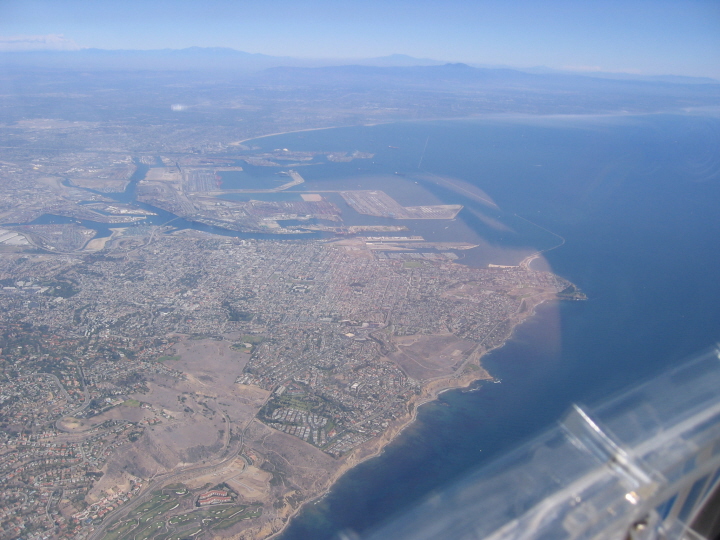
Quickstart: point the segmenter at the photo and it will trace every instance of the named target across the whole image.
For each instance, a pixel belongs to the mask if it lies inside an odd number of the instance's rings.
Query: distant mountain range
[[[212,48],[192,47],[183,49],[134,50],[110,50],[90,48],[72,51],[42,51],[0,52],[0,65],[23,67],[39,67],[48,68],[59,67],[75,69],[106,69],[201,70],[237,70],[245,72],[252,72],[275,67],[321,67],[335,65],[403,66],[430,65],[441,65],[445,62],[426,59],[421,59],[399,54],[375,58],[359,59],[307,59],[266,55],[258,53],[249,53],[233,49],[216,47]]]
[[[304,59],[243,52],[233,49],[216,47],[212,48],[193,47],[184,49],[134,50],[85,49],[74,51],[46,51],[0,52],[0,67],[8,69],[28,68],[92,70],[229,71],[241,73],[250,73],[276,68],[336,68],[323,73],[348,76],[352,71],[359,74],[388,77],[389,71],[363,71],[359,68],[416,68],[443,67],[441,73],[455,80],[467,79],[538,81],[534,76],[545,77],[546,81],[553,76],[689,84],[718,84],[720,81],[708,78],[667,75],[647,76],[619,73],[560,71],[542,67],[520,69],[503,66],[448,64],[442,61],[399,54],[372,58],[356,59]],[[438,72],[418,70],[397,71],[393,76],[402,78],[435,76]],[[302,73],[295,70],[294,75],[298,76]]]
[[[479,68],[457,63],[453,64],[414,66],[387,66],[357,65],[314,67],[275,67],[258,72],[248,78],[260,87],[296,88],[298,92],[307,91],[321,93],[332,89],[352,95],[379,96],[396,106],[404,106],[408,103],[424,103],[426,107],[437,108],[451,97],[445,116],[458,114],[450,103],[466,100],[480,111],[503,110],[539,113],[583,114],[613,111],[649,111],[672,110],[693,107],[718,107],[720,103],[720,84],[699,84],[695,80],[678,77],[669,82],[664,80],[599,78],[569,73],[531,73],[505,68]]]
[[[542,72],[534,73],[508,68],[475,67],[461,63],[447,63],[439,65],[382,66],[369,64],[341,65],[307,68],[286,66],[269,68],[256,74],[266,80],[288,80],[309,85],[320,85],[332,82],[353,82],[358,85],[375,85],[382,82],[404,84],[427,84],[440,86],[448,83],[473,86],[481,84],[485,87],[499,85],[545,87],[549,89],[570,86],[580,89],[584,87],[598,89],[614,87],[629,88],[635,86],[641,87],[653,84],[666,85],[693,85],[704,84],[714,86],[720,83],[716,80],[676,76],[639,77],[635,78],[621,76],[614,78],[607,73],[597,77],[571,72]]]

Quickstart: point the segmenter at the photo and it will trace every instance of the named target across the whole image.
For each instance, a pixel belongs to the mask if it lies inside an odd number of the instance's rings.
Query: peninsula
[[[552,273],[531,269],[532,255],[517,266],[499,265],[477,268],[458,262],[475,243],[426,239],[413,230],[416,220],[453,221],[463,206],[430,204],[406,206],[381,190],[316,190],[299,171],[278,165],[284,161],[305,164],[372,159],[368,152],[295,152],[284,149],[213,158],[190,155],[72,155],[32,162],[0,163],[0,173],[14,180],[2,183],[2,205],[0,240],[0,371],[0,492],[4,493],[0,540],[24,530],[54,538],[86,538],[95,540],[197,538],[268,538],[282,529],[303,504],[323,494],[346,470],[381,451],[415,416],[418,407],[442,391],[491,377],[479,362],[484,353],[502,345],[542,301],[583,296],[572,284]],[[282,173],[251,189],[227,187],[222,180],[244,172],[240,161],[251,167],[275,167]],[[348,221],[342,200],[355,212],[389,221],[367,224]]]

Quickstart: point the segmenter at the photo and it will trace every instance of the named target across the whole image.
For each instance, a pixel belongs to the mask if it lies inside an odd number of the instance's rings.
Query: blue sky
[[[441,60],[522,67],[541,66],[563,69],[618,71],[647,74],[673,74],[720,77],[720,0],[545,0],[452,0],[438,1],[416,0],[295,0],[234,1],[222,0],[0,0],[0,49],[96,47],[110,49],[147,49],[221,46],[273,55],[318,58],[361,58],[399,53]]]

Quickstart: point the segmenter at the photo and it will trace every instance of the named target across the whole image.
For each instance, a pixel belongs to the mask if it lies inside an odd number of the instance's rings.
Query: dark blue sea
[[[534,317],[519,327],[508,344],[483,358],[483,364],[501,384],[480,383],[468,391],[450,391],[420,409],[418,417],[381,455],[349,471],[324,498],[305,507],[280,538],[284,540],[322,540],[367,533],[449,484],[512,450],[553,425],[575,401],[591,405],[720,341],[720,117],[701,114],[575,117],[502,117],[486,119],[404,123],[303,132],[257,139],[251,143],[267,151],[284,148],[294,151],[373,153],[373,158],[335,164],[319,154],[312,162],[275,169],[249,166],[231,179],[235,188],[277,187],[280,169],[296,168],[306,183],[270,198],[298,201],[300,191],[316,190],[341,207],[346,224],[407,225],[411,232],[434,241],[468,241],[481,247],[457,252],[463,265],[514,264],[532,252],[547,250],[538,264],[576,284],[590,298],[584,302],[559,302],[542,305]],[[398,221],[356,214],[333,189],[382,189],[405,206],[423,204],[463,204],[465,208],[454,221]],[[140,205],[158,214],[146,221],[234,236],[285,239],[282,235],[238,233],[190,222],[148,205]],[[134,202],[136,184],[148,168],[141,165],[126,193],[108,194],[121,202]],[[36,223],[73,222],[70,218],[43,215]],[[109,233],[107,224],[81,221],[102,235]]]
[[[406,206],[432,200],[467,205],[453,224],[418,222],[408,224],[414,232],[435,239],[467,239],[482,245],[464,264],[509,263],[532,251],[552,248],[561,236],[566,243],[543,254],[548,268],[583,289],[589,301],[544,304],[530,321],[520,326],[507,344],[484,358],[483,364],[502,384],[480,383],[474,391],[451,391],[421,408],[418,419],[379,456],[349,471],[323,499],[304,508],[282,536],[283,540],[330,539],[351,531],[362,535],[462,476],[511,450],[554,424],[575,401],[592,405],[623,388],[647,378],[720,341],[720,118],[698,114],[553,118],[512,117],[477,120],[405,123],[289,134],[253,141],[265,149],[373,152],[374,158],[338,164],[320,160],[298,169],[307,181],[303,189],[385,185],[388,192]],[[437,177],[460,180],[481,188],[497,205],[495,209],[431,180]]]

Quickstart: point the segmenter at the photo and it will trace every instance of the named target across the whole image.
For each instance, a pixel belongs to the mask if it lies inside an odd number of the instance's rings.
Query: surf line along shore
[[[277,540],[292,523],[293,518],[299,514],[308,505],[322,498],[332,491],[333,486],[349,471],[362,463],[378,456],[408,427],[417,419],[419,407],[436,400],[440,394],[446,391],[466,388],[478,381],[495,381],[494,377],[483,367],[480,361],[483,356],[504,346],[519,325],[535,315],[537,307],[546,302],[562,299],[555,293],[546,292],[526,299],[527,309],[519,310],[510,317],[507,333],[497,345],[492,347],[484,347],[484,342],[503,321],[499,321],[482,341],[476,345],[455,374],[443,376],[425,381],[419,393],[407,402],[406,415],[392,423],[381,436],[363,443],[354,449],[346,456],[341,458],[344,462],[330,478],[325,487],[317,493],[312,495],[297,508],[290,512],[281,527],[269,536],[262,535],[253,537],[259,540],[267,538]],[[538,254],[534,254],[524,260],[525,268]]]
[[[326,494],[344,473],[361,463],[377,455],[417,418],[417,411],[422,404],[435,400],[440,393],[449,389],[466,387],[476,380],[493,379],[480,363],[481,357],[492,349],[502,346],[510,337],[516,326],[532,315],[535,305],[556,297],[546,289],[535,289],[536,295],[526,296],[515,310],[488,328],[484,338],[474,342],[468,341],[463,354],[444,356],[453,362],[452,371],[446,370],[441,376],[433,376],[432,367],[422,366],[416,392],[406,398],[399,415],[376,437],[368,440],[336,459],[325,457],[336,464],[321,477],[315,476],[317,482],[296,484],[290,476],[290,485],[285,485],[284,496],[276,500],[277,504],[266,505],[267,514],[261,523],[246,522],[244,530],[235,532],[232,538],[255,539],[276,537],[286,529],[292,517],[308,502],[314,501]],[[312,447],[298,438],[272,430],[252,414],[238,434],[238,445],[228,449],[231,456],[219,463],[190,467],[161,478],[150,479],[143,492],[127,506],[123,505],[105,519],[100,527],[93,531],[92,540],[103,538],[108,527],[114,531],[113,523],[131,511],[135,505],[141,505],[155,491],[173,482],[180,481],[198,484],[212,479],[201,480],[209,475],[217,477],[219,481],[229,473],[225,469],[233,470],[233,461],[246,449],[267,456],[274,454],[271,464],[285,458],[277,452],[277,444],[266,447],[265,436],[275,437],[275,442],[292,439],[292,447],[306,453]],[[200,373],[197,369],[211,371],[232,365],[226,361],[208,366],[205,357],[207,343],[188,340],[174,345],[174,364],[176,368],[188,373],[188,380],[195,380]],[[419,338],[415,336],[393,337],[392,346],[382,351],[382,355],[395,355],[394,348],[409,352],[413,346],[438,351],[446,351],[462,347],[454,340],[449,350],[445,340],[451,339],[448,334],[430,334]],[[212,341],[213,355],[219,358],[230,353],[228,341]],[[259,410],[267,400],[271,392],[257,388],[257,399],[251,406]],[[296,464],[300,469],[314,468],[316,458]],[[204,385],[203,395],[210,391],[216,393],[221,391],[220,387]],[[152,391],[143,398],[152,400]],[[299,501],[292,493],[303,494]],[[218,394],[211,403],[223,398]],[[295,485],[300,486],[301,492],[295,492]],[[231,392],[236,387],[230,382]],[[291,454],[285,454],[291,460]]]
[[[297,424],[317,427],[326,416],[331,418],[327,433],[336,426],[332,414],[347,433],[359,433],[356,447],[326,446],[324,433],[313,434],[310,444],[298,436],[296,429],[277,429],[294,423],[290,407],[308,402],[304,410],[313,411],[310,382],[299,401],[297,389],[281,400],[289,373],[265,381],[257,378],[279,364],[291,366],[297,354],[279,354],[286,350],[300,350],[305,341],[286,343],[296,349],[280,349],[276,341],[260,342],[253,358],[242,332],[224,339],[194,334],[180,334],[163,356],[174,371],[148,376],[146,388],[136,400],[167,407],[177,401],[176,421],[164,428],[149,428],[138,442],[117,457],[113,471],[126,471],[142,480],[147,495],[164,486],[144,484],[161,474],[183,468],[194,476],[183,481],[190,493],[183,500],[183,519],[192,520],[196,514],[187,512],[196,491],[227,480],[236,491],[237,498],[263,509],[225,533],[224,537],[267,538],[283,530],[302,504],[325,494],[347,470],[378,454],[416,418],[418,407],[447,389],[462,387],[490,375],[481,368],[480,360],[484,353],[505,343],[517,325],[532,314],[535,305],[552,298],[571,284],[558,276],[521,267],[482,270],[446,262],[423,266],[381,262],[325,242],[282,244],[284,258],[301,250],[318,270],[341,268],[330,291],[343,291],[347,298],[338,295],[348,313],[355,313],[354,273],[348,275],[347,268],[370,265],[378,291],[399,290],[404,300],[371,326],[358,339],[337,320],[321,327],[310,322],[311,337],[325,329],[329,344],[322,354],[332,361],[333,379],[327,379],[328,388],[350,389],[363,376],[353,366],[372,366],[368,382],[389,372],[392,385],[378,387],[387,397],[373,406],[376,389],[356,399],[358,414],[342,416],[327,407],[318,411],[323,416],[305,415]],[[228,463],[226,470],[195,470],[196,458],[185,459],[185,443],[201,427],[208,436],[227,438],[231,422],[234,436],[231,453],[247,451],[249,457]],[[284,299],[283,311],[305,313],[307,301],[293,300],[283,282],[265,295]],[[205,248],[221,260],[255,248],[268,255],[281,248],[272,243],[255,242],[251,245],[240,244],[228,255]],[[130,521],[116,526],[109,522],[122,517],[119,513],[106,516],[101,526],[111,537],[119,527],[136,527]],[[204,244],[202,239],[180,237],[168,239],[169,243],[195,249]],[[209,463],[228,454],[225,444],[206,452]],[[438,280],[426,308],[419,312],[430,279]],[[306,294],[326,297],[328,289],[319,286]],[[218,527],[203,523],[196,526],[215,536]],[[337,368],[335,359],[344,356],[349,359]],[[254,301],[257,306],[266,305],[263,295]],[[286,327],[267,325],[265,333]],[[375,422],[368,437],[366,423]],[[229,416],[211,414],[220,408]],[[365,294],[374,307],[376,296]],[[315,376],[326,385],[320,370]],[[300,382],[306,375],[297,370]],[[328,260],[342,262],[331,267]],[[160,518],[152,526],[162,527]],[[106,475],[106,484],[114,477]]]

